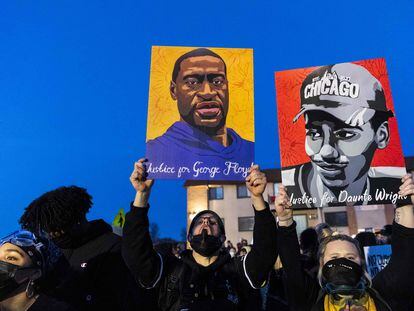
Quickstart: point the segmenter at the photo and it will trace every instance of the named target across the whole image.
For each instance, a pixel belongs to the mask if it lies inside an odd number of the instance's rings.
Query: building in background
[[[222,218],[225,225],[227,240],[237,243],[243,238],[251,243],[253,237],[254,215],[253,209],[251,205],[250,196],[245,184],[241,182],[186,181],[184,185],[187,190],[187,229],[194,216],[199,212],[207,209],[218,213]],[[368,205],[370,206],[338,207],[331,207],[323,209],[298,209],[294,211],[294,218],[297,223],[297,228],[298,234],[308,227],[313,227],[321,222],[325,222],[329,224],[339,232],[354,235],[361,231],[374,231],[382,229],[384,225],[392,223],[394,215],[394,205]],[[274,199],[277,193],[279,184],[281,183],[281,174],[280,169],[265,169],[268,182],[264,195],[270,205],[270,209],[274,209]],[[414,157],[405,157],[407,170],[414,175]]]

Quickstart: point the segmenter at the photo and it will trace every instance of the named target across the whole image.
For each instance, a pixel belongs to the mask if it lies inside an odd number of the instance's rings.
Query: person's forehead
[[[346,123],[336,117],[327,111],[319,110],[310,110],[304,113],[305,124],[306,123],[330,123],[346,127],[350,127]],[[340,108],[337,108],[339,113],[341,111]],[[346,113],[344,110],[344,114]]]
[[[335,240],[337,241],[332,241],[327,244],[325,254],[339,253],[340,254],[347,253],[351,253],[358,254],[358,250],[354,244],[348,241],[342,240]]]
[[[368,127],[370,127],[369,122],[365,123],[360,126],[354,126],[350,125],[339,119],[327,112],[315,110],[316,111],[309,111],[305,113],[305,123],[307,128],[314,127],[320,127],[324,124],[336,130],[341,129],[355,129],[364,130]],[[346,112],[344,112],[344,116],[346,116]]]
[[[14,254],[19,255],[24,258],[26,259],[30,259],[30,258],[26,253],[26,252],[19,247],[13,244],[9,243],[4,243],[4,244],[0,246],[0,253],[5,254],[13,253]]]
[[[224,62],[220,59],[213,56],[207,55],[205,56],[201,56],[191,57],[187,58],[181,62],[180,67],[180,74],[183,76],[189,73],[198,72],[214,73],[218,73],[225,74],[225,67]]]
[[[197,221],[205,219],[213,220],[217,220],[215,215],[211,213],[206,213],[204,214],[203,214],[197,217]]]
[[[20,253],[24,253],[24,251],[19,247],[11,243],[7,243],[9,242],[5,243],[0,246],[0,250],[3,251],[16,251]]]

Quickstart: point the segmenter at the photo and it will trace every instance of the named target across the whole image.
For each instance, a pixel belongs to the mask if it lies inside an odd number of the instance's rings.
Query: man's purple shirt
[[[149,161],[147,165],[150,178],[154,178],[212,180],[243,180],[247,175],[245,172],[251,165],[254,160],[254,143],[242,138],[231,128],[227,128],[227,133],[231,140],[231,144],[227,147],[213,140],[210,136],[182,121],[175,123],[161,136],[147,142],[147,151],[146,156]],[[190,170],[182,169],[179,177],[178,172],[180,167],[185,167]],[[174,173],[171,172],[174,167]]]

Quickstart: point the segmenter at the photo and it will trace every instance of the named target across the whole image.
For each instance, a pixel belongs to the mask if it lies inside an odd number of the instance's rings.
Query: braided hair
[[[66,231],[76,224],[85,220],[88,212],[92,205],[92,198],[84,188],[73,186],[61,187],[45,193],[33,201],[26,207],[24,212],[19,221],[20,224],[23,228],[32,232],[39,232],[44,231],[48,233],[62,231],[60,230]]]

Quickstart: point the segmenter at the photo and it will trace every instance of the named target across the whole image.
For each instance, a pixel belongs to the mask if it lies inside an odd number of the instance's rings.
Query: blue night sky
[[[145,137],[151,45],[169,45],[254,48],[255,73],[256,161],[264,168],[279,167],[279,157],[273,72],[279,70],[379,57],[386,57],[402,142],[404,155],[414,156],[413,136],[414,132],[412,92],[414,88],[413,70],[414,66],[414,1],[368,1],[261,1],[233,0],[217,2],[199,1],[186,2],[174,1],[66,1],[3,1],[0,14],[0,234],[4,235],[18,226],[17,221],[26,205],[42,193],[62,185],[76,184],[87,188],[94,198],[94,206],[87,218],[103,218],[110,223],[120,207],[128,208],[134,194],[128,179],[135,160],[145,153]],[[180,229],[185,226],[186,208],[186,194],[182,181],[157,181],[152,194],[150,219],[159,224],[161,236],[179,237]]]

